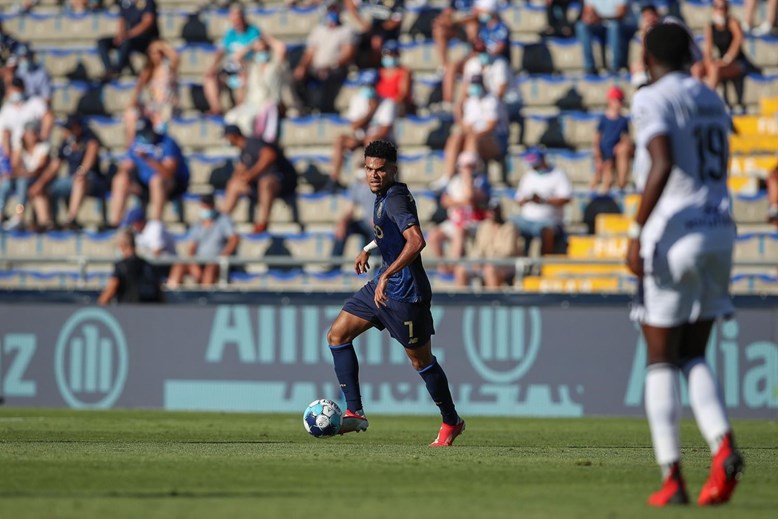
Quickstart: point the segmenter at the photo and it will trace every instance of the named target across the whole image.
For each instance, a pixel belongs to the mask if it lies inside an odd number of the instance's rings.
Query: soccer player
[[[664,481],[661,489],[650,496],[647,502],[655,507],[689,502],[680,468],[679,416],[681,411],[677,384],[679,371],[687,380],[690,403],[700,431],[709,445],[713,456],[710,474],[698,497],[698,505],[714,505],[728,502],[744,469],[743,459],[735,448],[732,431],[713,374],[705,359],[705,350],[714,320],[734,313],[728,289],[736,229],[730,214],[727,184],[729,117],[724,103],[714,91],[689,75],[688,69],[692,59],[687,31],[678,24],[658,24],[646,34],[644,61],[653,83],[639,90],[633,100],[632,114],[637,133],[636,181],[644,192],[637,215],[629,230],[627,265],[639,278],[639,291],[631,316],[641,324],[648,350],[648,364],[645,387],[645,405],[657,462],[661,467]]]
[[[348,300],[330,328],[327,339],[334,361],[335,372],[347,402],[340,433],[365,431],[369,426],[363,410],[358,377],[359,367],[353,344],[354,339],[370,328],[388,329],[392,337],[402,344],[413,366],[423,379],[432,398],[440,410],[443,422],[432,447],[448,447],[464,431],[465,423],[457,414],[444,371],[432,353],[430,337],[435,333],[430,308],[431,288],[419,254],[426,245],[421,230],[414,199],[405,184],[397,182],[397,149],[389,141],[375,140],[365,148],[365,171],[370,189],[376,195],[373,218],[375,238],[356,258],[354,266],[357,274],[365,273],[369,267],[368,261],[372,250],[380,249],[384,264],[374,278]]]

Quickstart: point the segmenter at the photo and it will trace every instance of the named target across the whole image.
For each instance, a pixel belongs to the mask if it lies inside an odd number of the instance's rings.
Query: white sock
[[[694,413],[696,421],[701,433],[708,443],[713,454],[717,452],[723,437],[731,429],[718,388],[717,382],[704,357],[697,357],[685,363],[682,367],[683,373],[687,380],[690,404]]]
[[[661,363],[648,365],[645,383],[645,406],[657,462],[662,468],[680,460],[679,422],[681,406],[677,387],[678,371],[672,364]]]

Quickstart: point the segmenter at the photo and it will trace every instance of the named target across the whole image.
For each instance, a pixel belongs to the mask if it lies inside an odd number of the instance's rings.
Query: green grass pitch
[[[736,421],[736,433],[747,463],[746,474],[731,504],[711,510],[692,506],[654,511],[643,503],[659,483],[647,427],[643,419],[546,419],[470,418],[467,429],[452,449],[428,449],[439,424],[438,417],[372,417],[369,432],[318,441],[304,433],[301,416],[277,415],[176,413],[157,411],[108,411],[104,412],[26,409],[0,409],[0,518],[155,518],[327,517],[332,518],[414,517],[425,518],[552,518],[727,517],[775,517],[778,512],[778,421]],[[692,421],[683,422],[684,466],[689,487],[694,499],[707,474],[710,455]]]

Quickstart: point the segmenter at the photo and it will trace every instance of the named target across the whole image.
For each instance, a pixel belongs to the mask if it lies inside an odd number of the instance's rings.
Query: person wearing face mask
[[[130,228],[135,235],[136,248],[140,256],[146,258],[173,258],[177,256],[175,239],[168,231],[163,221],[155,220],[147,220],[144,209],[140,207],[134,207],[127,214],[122,223],[122,228]],[[169,276],[170,265],[154,265],[155,270],[161,279]]]
[[[253,60],[246,60],[247,78],[245,101],[226,113],[224,119],[226,124],[233,124],[239,127],[244,135],[255,135],[260,137],[267,143],[277,143],[280,127],[280,119],[279,108],[282,102],[282,95],[285,84],[287,46],[283,42],[265,32],[253,45],[238,53],[253,53]]]
[[[35,53],[29,45],[22,44],[17,47],[15,52],[8,61],[7,64],[13,75],[22,79],[25,85],[25,94],[27,98],[38,97],[44,100],[48,106],[50,102],[53,90],[51,78],[46,70],[36,59]]]
[[[0,183],[0,207],[5,207],[10,190],[15,189],[16,206],[14,214],[4,225],[5,230],[18,230],[24,227],[24,213],[28,198],[31,198],[33,202],[40,203],[37,191],[41,176],[48,165],[50,148],[49,144],[40,140],[40,121],[29,121],[24,127],[21,145],[14,152],[14,162],[18,164],[12,172],[12,176]],[[45,231],[53,229],[53,223],[49,220],[41,222],[38,230]]]
[[[405,0],[344,0],[344,5],[353,19],[360,28],[361,36],[358,49],[357,64],[360,68],[375,68],[380,65],[382,49],[386,41],[399,40],[405,9]]]
[[[572,184],[564,171],[548,164],[543,150],[530,150],[524,158],[529,167],[522,176],[514,198],[521,209],[519,215],[513,221],[525,241],[524,251],[528,251],[531,240],[537,238],[541,239],[541,255],[551,254],[564,245],[564,207],[572,200]]]
[[[341,135],[335,140],[332,158],[332,168],[328,190],[332,191],[344,189],[339,180],[345,157],[346,152],[350,152],[362,147],[375,140],[394,140],[393,127],[396,118],[397,108],[395,101],[379,97],[376,91],[376,85],[379,77],[377,71],[370,69],[361,71],[358,80],[359,92],[351,97],[346,117],[350,122],[350,133]]]
[[[122,229],[117,235],[117,248],[121,258],[114,266],[114,271],[108,280],[105,287],[98,298],[97,303],[103,306],[107,305],[115,299],[119,303],[164,303],[164,298],[159,277],[152,265],[137,255],[134,232],[130,229]]]
[[[229,215],[223,213],[219,213],[216,209],[213,195],[202,195],[200,202],[200,215],[197,223],[193,225],[188,234],[187,238],[189,242],[187,249],[188,257],[197,258],[198,262],[185,264],[176,264],[171,269],[167,287],[174,289],[180,286],[187,274],[198,284],[205,286],[213,286],[219,278],[219,263],[212,262],[219,257],[229,257],[235,253],[240,242],[240,238]]]
[[[511,58],[510,51],[510,37],[511,31],[507,24],[503,21],[499,13],[499,4],[498,0],[476,0],[475,7],[475,11],[478,22],[478,28],[477,37],[485,43],[487,52],[492,56],[503,56],[509,63]]]
[[[337,4],[331,4],[326,11],[321,24],[317,25],[308,36],[304,53],[293,73],[295,91],[302,101],[305,108],[322,113],[336,113],[335,100],[345,81],[349,66],[354,63],[357,48],[356,34],[350,26],[341,23],[341,13]]]
[[[466,90],[473,77],[479,75],[483,77],[484,87],[488,93],[492,94],[499,99],[504,99],[510,85],[512,77],[512,73],[508,61],[502,56],[494,56],[488,53],[484,42],[479,39],[473,44],[474,52],[471,56],[465,63],[462,77],[460,99],[464,98],[466,94]]]
[[[711,23],[706,26],[704,30],[703,61],[702,66],[693,71],[700,79],[704,79],[708,86],[714,90],[724,81],[737,79],[756,69],[745,54],[743,50],[744,35],[740,24],[737,19],[729,14],[729,2],[725,0],[714,0],[712,7]],[[738,105],[743,105],[743,94],[741,90],[738,94]]]
[[[400,63],[400,50],[399,43],[394,40],[386,41],[382,55],[382,64],[379,70],[379,79],[375,90],[381,98],[394,100],[397,105],[399,116],[411,115],[415,114],[415,106],[412,95],[412,71]]]
[[[444,174],[435,186],[442,188],[455,172],[457,158],[462,151],[475,152],[485,162],[498,159],[506,155],[508,143],[508,116],[505,104],[493,94],[487,92],[484,86],[483,76],[477,74],[471,78],[468,88],[467,96],[462,107],[462,115],[459,126],[459,131],[452,132],[447,141],[444,151]]]
[[[161,220],[165,203],[170,199],[179,197],[185,193],[188,188],[190,174],[188,164],[179,145],[174,138],[166,133],[162,127],[155,125],[147,118],[141,118],[136,128],[136,136],[129,148],[126,158],[121,161],[117,172],[112,181],[111,192],[111,212],[109,228],[116,228],[123,219],[127,200],[131,194],[150,200],[150,219]]]

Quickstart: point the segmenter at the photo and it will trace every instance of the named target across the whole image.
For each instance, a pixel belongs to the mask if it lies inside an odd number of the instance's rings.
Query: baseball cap
[[[611,86],[607,92],[607,99],[609,100],[614,99],[612,100],[624,101],[624,93],[622,89],[615,85]]]
[[[17,76],[14,76],[11,82],[11,85],[16,88],[23,90],[25,89],[25,83],[23,79]]]
[[[361,71],[357,79],[357,83],[362,86],[374,86],[378,81],[379,76],[377,71],[373,69],[368,69]]]
[[[540,165],[545,159],[545,152],[538,148],[531,148],[524,154],[524,159],[530,166],[534,168]]]
[[[143,209],[139,207],[135,207],[129,211],[122,222],[122,226],[126,227],[136,223],[141,222],[145,220],[145,213]]]
[[[69,114],[62,126],[67,129],[71,129],[75,126],[83,126],[83,122],[80,116],[76,114]]]
[[[234,124],[229,124],[224,127],[224,129],[223,133],[224,137],[231,136],[243,136],[242,132],[238,126]]]
[[[479,10],[485,12],[491,13],[495,13],[498,9],[498,0],[476,0],[474,7]]]
[[[202,205],[215,206],[215,200],[213,194],[203,194],[200,198],[200,202]]]

